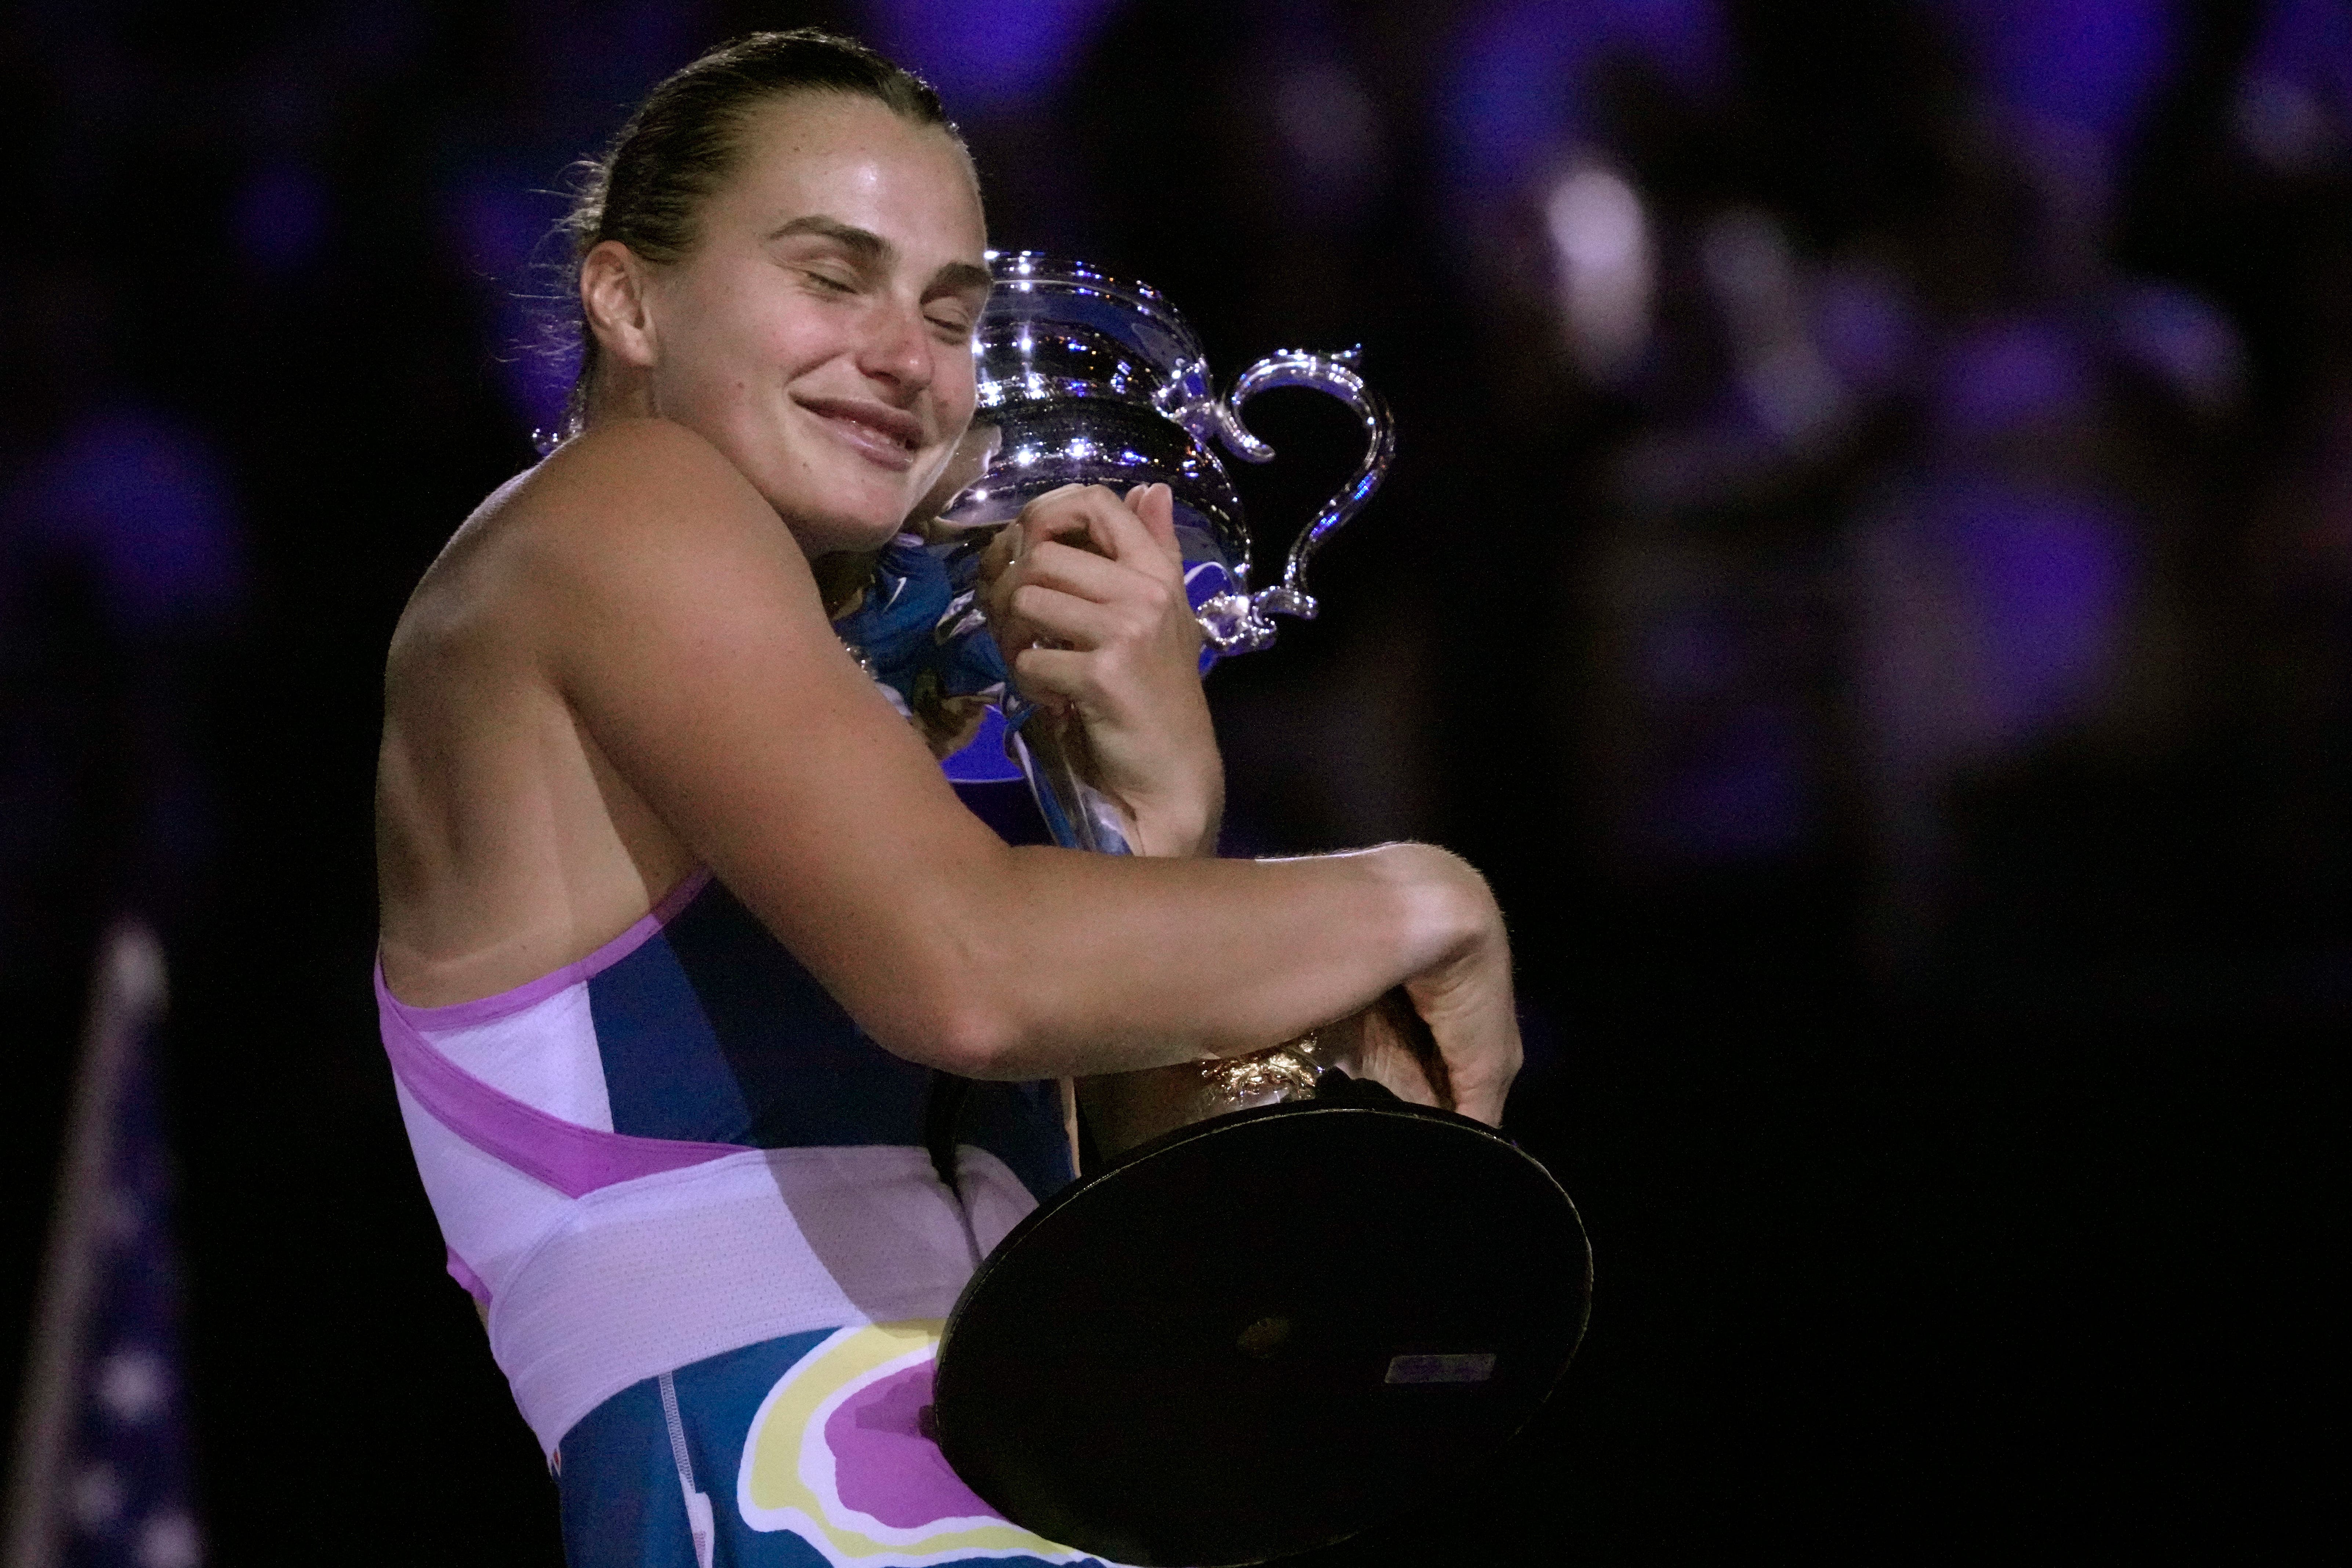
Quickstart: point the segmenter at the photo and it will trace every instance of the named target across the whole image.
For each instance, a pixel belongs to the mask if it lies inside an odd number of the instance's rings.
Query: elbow
[[[890,944],[891,964],[865,971],[870,1011],[852,1007],[877,1043],[904,1059],[966,1078],[983,1079],[1034,1079],[1041,1020],[1051,1013],[1033,965],[1023,962],[1023,944],[1005,936],[1026,924],[1018,909],[1007,907],[1002,865],[991,865],[994,877],[939,882],[924,901],[928,916]]]
[[[920,1001],[876,1036],[877,1042],[893,1054],[923,1066],[974,1079],[1014,1079],[1037,1076],[1020,1068],[1027,1055],[1025,1032],[1012,1009],[992,997],[962,992]]]

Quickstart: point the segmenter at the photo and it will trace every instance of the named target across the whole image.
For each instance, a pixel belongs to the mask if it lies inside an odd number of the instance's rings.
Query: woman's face
[[[974,411],[972,332],[989,289],[982,211],[966,157],[941,129],[913,124],[870,98],[807,92],[763,105],[745,123],[739,169],[702,204],[695,248],[676,265],[646,268],[645,316],[653,409],[704,436],[727,455],[772,504],[809,555],[878,547],[898,528],[950,458]]]

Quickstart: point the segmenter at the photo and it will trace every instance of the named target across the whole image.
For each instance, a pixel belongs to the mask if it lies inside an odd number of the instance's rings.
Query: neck
[[[811,566],[828,619],[836,620],[856,608],[864,591],[870,585],[880,551],[835,552],[815,558]]]
[[[655,403],[649,378],[641,374],[632,374],[614,371],[614,367],[603,366],[593,374],[585,402],[583,428],[592,428],[603,422],[621,419],[656,417],[660,413]]]

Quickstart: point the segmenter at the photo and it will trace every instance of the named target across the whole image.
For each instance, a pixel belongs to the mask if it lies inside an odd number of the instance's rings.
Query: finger
[[[1039,635],[1064,642],[1082,650],[1097,649],[1129,637],[1134,629],[1134,612],[1034,584],[1024,584],[1014,595],[1012,606],[1020,621]]]
[[[1172,491],[1167,503],[1171,522],[1166,543],[1154,537],[1134,510],[1108,487],[1094,486],[1056,491],[1030,503],[1022,515],[1025,534],[1033,542],[1050,538],[1076,544],[1070,537],[1082,530],[1097,553],[1181,582],[1181,553],[1172,547]],[[1137,487],[1132,494],[1167,490],[1165,486]]]
[[[1178,588],[1165,574],[1142,572],[1128,563],[1114,561],[1054,541],[1035,547],[1024,561],[1020,569],[1020,583],[1053,588],[1104,603],[1137,603],[1157,610],[1173,604]]]
[[[1358,1016],[1359,1027],[1352,1051],[1339,1063],[1353,1074],[1380,1083],[1410,1103],[1453,1109],[1450,1096],[1440,1091],[1424,1062],[1404,1037],[1400,1036],[1377,1005]]]
[[[1130,491],[1130,500],[1097,515],[1097,541],[1105,545],[1108,555],[1123,563],[1181,580],[1181,553],[1175,549],[1172,524],[1172,495],[1164,485],[1153,485]],[[1154,494],[1169,498],[1161,503],[1169,521],[1164,538],[1155,533],[1135,507],[1151,506]]]
[[[1091,700],[1095,691],[1087,653],[1033,647],[1017,653],[1011,662],[1015,687],[1024,698],[1060,712]]]
[[[1495,1126],[1500,1123],[1511,1083],[1517,1073],[1519,1058],[1516,1042],[1491,1039],[1474,1048],[1464,1050],[1460,1041],[1451,1042],[1460,1056],[1449,1056],[1448,1066],[1454,1110]]]
[[[1129,737],[1122,744],[1126,751],[1134,751],[1139,725],[1148,730],[1148,705],[1139,705],[1130,686],[1115,679],[1106,679],[1105,655],[1080,649],[1039,646],[1019,650],[1008,662],[1015,689],[1032,701],[1079,719],[1091,737],[1108,732]]]
[[[1456,1095],[1449,1065],[1428,1022],[1422,1016],[1409,993],[1402,986],[1391,987],[1369,1011],[1369,1017],[1377,1021],[1378,1032],[1392,1042],[1396,1049],[1410,1058],[1428,1084],[1434,1103],[1447,1110],[1455,1109]]]
[[[1023,513],[1024,517],[1033,511],[1055,505],[1073,494],[1080,493],[1093,487],[1076,481],[1057,487],[1031,499],[1024,507]]]
[[[1046,539],[1066,539],[1080,534],[1108,553],[1108,538],[1097,542],[1097,515],[1125,510],[1118,496],[1104,486],[1066,485],[1033,500],[1024,506],[1017,521],[1027,545]]]
[[[1000,530],[982,552],[977,574],[978,596],[986,617],[1001,635],[1010,635],[1011,629],[1004,623],[1010,613],[1008,597],[1020,580],[1016,563],[1022,533],[1017,527],[1008,526]]]
[[[1005,527],[1000,529],[983,550],[977,566],[977,579],[983,584],[992,584],[1006,571],[1015,559],[1022,534],[1017,528]]]
[[[1426,976],[1407,981],[1402,988],[1408,1005],[1390,1007],[1390,1021],[1414,1031],[1425,1027],[1444,1064],[1432,1077],[1440,1091],[1459,1113],[1498,1126],[1507,1092],[1522,1058],[1517,1027],[1507,999],[1498,1007],[1491,997],[1462,1004],[1465,999],[1429,985]]]
[[[1172,490],[1166,483],[1155,483],[1146,489],[1139,501],[1131,495],[1129,501],[1129,509],[1135,512],[1154,542],[1163,549],[1181,573],[1182,564],[1181,546],[1175,531]]]

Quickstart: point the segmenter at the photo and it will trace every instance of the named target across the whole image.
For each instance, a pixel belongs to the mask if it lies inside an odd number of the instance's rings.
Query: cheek
[[[675,313],[677,368],[683,376],[703,382],[709,391],[740,393],[788,377],[827,352],[822,341],[824,322],[813,320],[782,279],[764,267],[730,271],[713,268],[679,290]]]
[[[976,367],[969,353],[959,351],[951,355],[944,356],[938,362],[932,392],[947,423],[959,429],[968,423],[975,411],[977,403]]]

